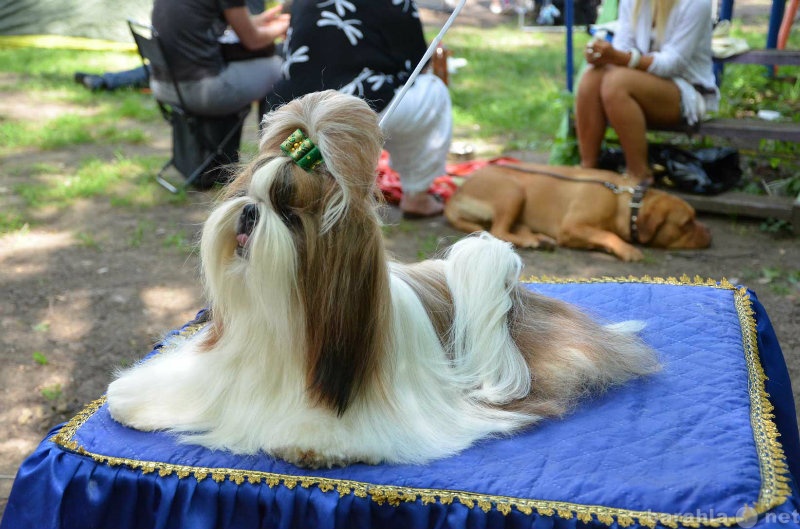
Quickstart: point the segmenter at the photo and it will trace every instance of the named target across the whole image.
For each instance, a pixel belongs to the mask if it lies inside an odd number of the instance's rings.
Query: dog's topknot
[[[334,178],[346,190],[354,192],[370,192],[375,179],[375,171],[383,144],[383,137],[379,127],[377,114],[361,99],[332,90],[309,94],[291,101],[267,114],[263,117],[260,147],[261,155],[281,155],[280,144],[297,129],[301,129],[321,151],[323,162],[322,168]]]

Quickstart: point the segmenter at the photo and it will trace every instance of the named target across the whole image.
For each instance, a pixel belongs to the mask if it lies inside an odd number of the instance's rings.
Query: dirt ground
[[[192,192],[186,204],[145,211],[111,206],[107,200],[84,200],[63,211],[42,211],[35,227],[0,238],[0,432],[0,513],[4,508],[14,474],[22,461],[53,426],[65,420],[103,393],[115,368],[141,358],[164,332],[188,321],[203,305],[198,278],[198,256],[176,245],[172,236],[177,230],[194,242],[214,196],[209,193]],[[797,238],[776,238],[760,229],[760,221],[728,217],[702,216],[714,235],[713,247],[700,251],[671,251],[647,250],[644,262],[626,265],[607,254],[560,249],[550,253],[524,251],[525,276],[552,276],[578,278],[609,276],[699,277],[726,280],[752,288],[771,316],[794,382],[796,403],[800,388],[800,288],[788,278],[800,265],[800,245]],[[446,247],[462,235],[448,226],[443,218],[419,221],[402,221],[396,207],[385,207],[387,248],[401,261],[418,260]],[[47,152],[22,152],[0,160],[0,208],[14,200],[12,186],[27,175],[19,169],[35,161],[73,167],[86,153],[82,148]],[[159,124],[144,152],[160,153],[166,159],[169,152],[169,129]],[[10,115],[33,103],[21,95],[12,102],[0,101],[0,115]],[[525,159],[546,161],[547,153],[511,153]],[[483,2],[484,12],[471,15],[491,17]],[[41,107],[29,112],[41,114]]]

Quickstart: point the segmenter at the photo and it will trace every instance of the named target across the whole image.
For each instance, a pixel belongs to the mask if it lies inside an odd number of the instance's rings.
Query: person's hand
[[[285,37],[290,25],[290,14],[281,14],[268,22],[267,26],[272,30],[274,34],[274,38],[285,38]]]
[[[608,41],[604,40],[591,40],[584,49],[584,55],[587,63],[597,66],[608,64],[612,62],[613,55],[616,51]]]
[[[267,30],[273,35],[273,39],[281,37],[285,37],[287,31],[290,24],[290,15],[282,12],[282,5],[278,5],[260,14],[253,17],[253,20],[256,25]]]
[[[284,7],[280,4],[251,17],[256,25],[265,25],[270,21],[278,17],[282,12],[282,7]]]

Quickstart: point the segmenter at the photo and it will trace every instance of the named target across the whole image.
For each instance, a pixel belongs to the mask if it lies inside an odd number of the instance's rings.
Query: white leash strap
[[[411,74],[409,78],[400,90],[395,96],[383,114],[379,122],[379,126],[383,128],[384,123],[387,119],[394,111],[424,66],[433,54],[437,47],[465,4],[467,0],[460,0],[438,34],[433,40],[423,56],[421,60]]]

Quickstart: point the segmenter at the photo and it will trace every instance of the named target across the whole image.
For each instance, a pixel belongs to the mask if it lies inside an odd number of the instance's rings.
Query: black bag
[[[597,160],[597,168],[616,172],[621,174],[625,172],[626,164],[623,151],[620,147],[603,147]]]
[[[740,182],[742,174],[738,151],[730,147],[712,147],[689,151],[669,144],[650,144],[648,148],[649,163],[653,166],[654,176],[658,186],[694,194],[715,195],[733,188]],[[621,173],[625,171],[624,153],[620,147],[602,149],[598,162],[598,168],[609,170]]]
[[[739,164],[739,155],[736,149],[728,147],[713,147],[689,151],[670,145],[657,145],[649,145],[649,160],[654,169],[654,175],[659,185],[692,194],[715,195],[731,189],[739,183],[742,173]]]
[[[172,121],[173,149],[174,165],[186,178],[201,166],[204,160],[214,152],[214,147],[222,142],[225,136],[233,127],[237,126],[238,116],[234,115],[218,117],[201,117],[195,116],[187,117],[182,114],[174,113]],[[216,155],[210,165],[204,169],[202,174],[193,182],[193,186],[199,189],[211,188],[215,183],[224,184],[228,182],[230,175],[230,167],[239,161],[239,149],[243,127],[238,126],[231,138],[222,146],[220,154]]]
[[[699,149],[694,151],[695,156],[699,159],[704,169],[713,183],[713,188],[718,193],[729,190],[739,185],[742,177],[742,172],[738,150],[731,147],[711,147]]]

